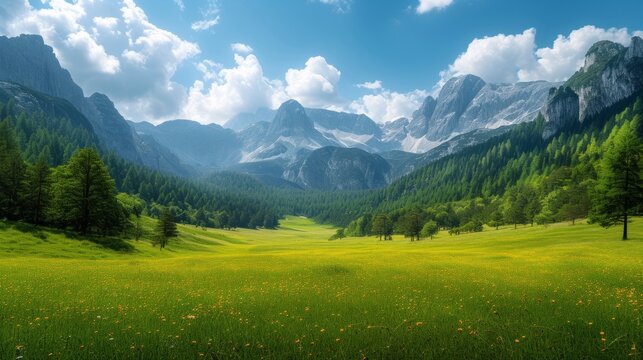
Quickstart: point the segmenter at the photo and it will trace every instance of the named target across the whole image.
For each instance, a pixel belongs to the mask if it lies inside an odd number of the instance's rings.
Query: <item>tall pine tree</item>
[[[607,143],[607,150],[602,161],[594,201],[594,205],[590,219],[598,223],[602,226],[607,227],[622,223],[623,227],[622,240],[628,240],[628,219],[643,202],[643,189],[641,169],[642,169],[643,151],[641,140],[636,131],[636,122],[624,124],[618,131],[611,142]]]

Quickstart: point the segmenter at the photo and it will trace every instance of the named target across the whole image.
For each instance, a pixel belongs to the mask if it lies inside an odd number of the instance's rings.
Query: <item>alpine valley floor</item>
[[[605,229],[584,223],[513,227],[455,236],[442,232],[433,239],[413,243],[399,236],[386,242],[371,238],[351,238],[328,242],[335,229],[302,218],[288,217],[279,230],[244,230],[228,231],[179,226],[180,236],[161,252],[146,240],[105,240],[102,245],[56,232],[36,229],[13,223],[0,223],[0,359],[107,359],[342,358],[529,359],[641,359],[643,292],[643,219],[637,218],[631,225],[631,241],[620,241],[620,228]],[[152,219],[145,219],[145,226],[151,229]],[[109,250],[106,245],[127,251]]]

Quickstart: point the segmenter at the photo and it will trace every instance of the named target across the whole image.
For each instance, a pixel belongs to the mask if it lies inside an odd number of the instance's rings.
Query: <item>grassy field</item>
[[[453,237],[443,232],[433,239],[412,243],[398,236],[391,242],[380,242],[373,238],[326,240],[335,230],[293,216],[282,222],[282,230],[226,231],[180,226],[181,236],[161,252],[147,241],[103,241],[102,245],[56,232],[38,231],[24,226],[0,223],[0,359],[14,359],[18,353],[26,359],[154,359],[293,358],[388,358],[619,359],[641,359],[641,312],[643,308],[643,218],[631,224],[631,241],[620,241],[619,228],[605,230],[590,224],[558,224],[547,227],[506,228]]]

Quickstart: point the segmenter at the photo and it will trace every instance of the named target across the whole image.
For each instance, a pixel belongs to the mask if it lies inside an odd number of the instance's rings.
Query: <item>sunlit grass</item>
[[[643,273],[643,222],[639,218],[631,225],[631,241],[620,241],[619,229],[604,229],[588,224],[556,224],[548,227],[487,229],[482,233],[456,236],[440,233],[435,239],[412,243],[398,236],[391,243],[368,238],[327,241],[335,229],[290,216],[279,230],[246,230],[228,231],[179,226],[181,236],[162,251],[150,245],[149,239],[125,241],[133,247],[128,251],[113,251],[86,240],[4,224],[0,230],[0,359],[15,359],[17,346],[25,359],[131,359],[311,358],[578,358],[640,358]],[[145,218],[145,227],[150,230],[153,220]]]

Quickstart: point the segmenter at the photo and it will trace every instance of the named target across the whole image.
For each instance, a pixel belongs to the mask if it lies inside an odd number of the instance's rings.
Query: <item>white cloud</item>
[[[536,30],[532,28],[516,35],[507,35],[501,34],[480,39],[474,39],[468,46],[467,50],[458,56],[456,60],[449,66],[448,70],[442,72],[441,77],[443,82],[454,76],[466,74],[475,74],[490,82],[513,82],[518,80],[518,73],[520,69],[532,66],[535,60],[534,51]]]
[[[378,122],[383,122],[395,120],[402,117],[410,118],[413,112],[419,108],[424,100],[429,94],[423,90],[416,90],[406,93],[401,93],[384,89],[376,94],[372,94],[366,95],[354,101],[349,105],[347,110],[358,113],[362,113],[368,116]]]
[[[350,12],[352,3],[352,0],[316,0],[320,3],[333,6],[336,11],[340,13],[345,13]]]
[[[197,31],[202,31],[207,30],[216,25],[219,23],[220,18],[221,17],[217,16],[215,18],[197,21],[193,23],[192,24],[191,26],[192,30]]]
[[[185,9],[185,5],[183,1],[184,0],[174,0],[174,3],[178,6],[180,11],[184,11]]]
[[[202,20],[194,22],[191,26],[192,30],[197,31],[202,31],[207,30],[219,24],[220,19],[219,12],[219,6],[217,0],[209,0],[206,4],[204,8],[201,9]]]
[[[641,31],[630,32],[625,28],[616,28],[604,29],[593,26],[586,26],[579,29],[574,30],[568,35],[559,35],[550,47],[536,48],[536,30],[532,28],[526,30],[520,34],[510,35],[500,34],[473,40],[468,46],[466,51],[459,55],[455,61],[445,70],[441,72],[441,79],[434,89],[439,89],[450,77],[468,74],[478,75],[487,81],[496,83],[507,82],[542,80],[555,81],[564,81],[583,65],[585,54],[593,44],[601,40],[609,40],[628,46],[632,37]]]
[[[264,75],[262,67],[257,57],[251,53],[245,57],[237,54],[233,57],[236,65],[232,68],[223,68],[220,64],[207,60],[198,64],[197,68],[204,74],[204,80],[195,81],[189,90],[187,102],[183,107],[184,111],[182,117],[193,119],[205,123],[223,123],[240,112],[251,112],[263,107],[275,108],[287,99],[283,91],[281,82],[267,79]],[[210,85],[206,85],[208,81],[212,81]]]
[[[179,65],[200,52],[198,46],[152,24],[142,9],[132,0],[80,0],[73,2],[61,0],[45,0],[39,8],[31,7],[27,1],[11,0],[13,4],[5,7],[13,12],[4,10],[5,5],[0,5],[0,30],[9,37],[25,33],[40,34],[48,45],[52,46],[62,66],[70,71],[75,81],[89,94],[96,91],[103,92],[115,101],[119,110],[128,118],[136,120],[165,118],[176,112],[186,97],[187,89],[171,80]]]
[[[373,91],[382,89],[382,83],[380,80],[376,80],[372,82],[365,82],[357,85],[358,89],[359,88],[370,90],[374,90]]]
[[[518,70],[518,77],[521,81],[545,79],[555,81],[561,81],[566,79],[583,65],[585,54],[593,44],[601,40],[608,40],[628,46],[632,36],[626,28],[616,29],[617,28],[604,29],[593,26],[587,26],[572,31],[568,36],[558,35],[552,46],[538,49],[536,52],[537,61],[530,67]]]
[[[416,8],[416,12],[419,14],[427,13],[433,10],[437,10],[445,8],[449,6],[453,3],[453,0],[419,0],[419,4]]]
[[[286,72],[285,79],[287,84],[286,89],[287,95],[308,107],[326,107],[339,104],[340,100],[337,90],[337,84],[341,78],[341,73],[337,68],[332,65],[328,64],[325,58],[320,56],[316,56],[308,59],[303,69],[290,69]]]
[[[232,45],[231,43],[231,48],[235,53],[242,54],[248,54],[253,52],[253,48],[250,46],[246,44],[240,43],[233,43]]]

